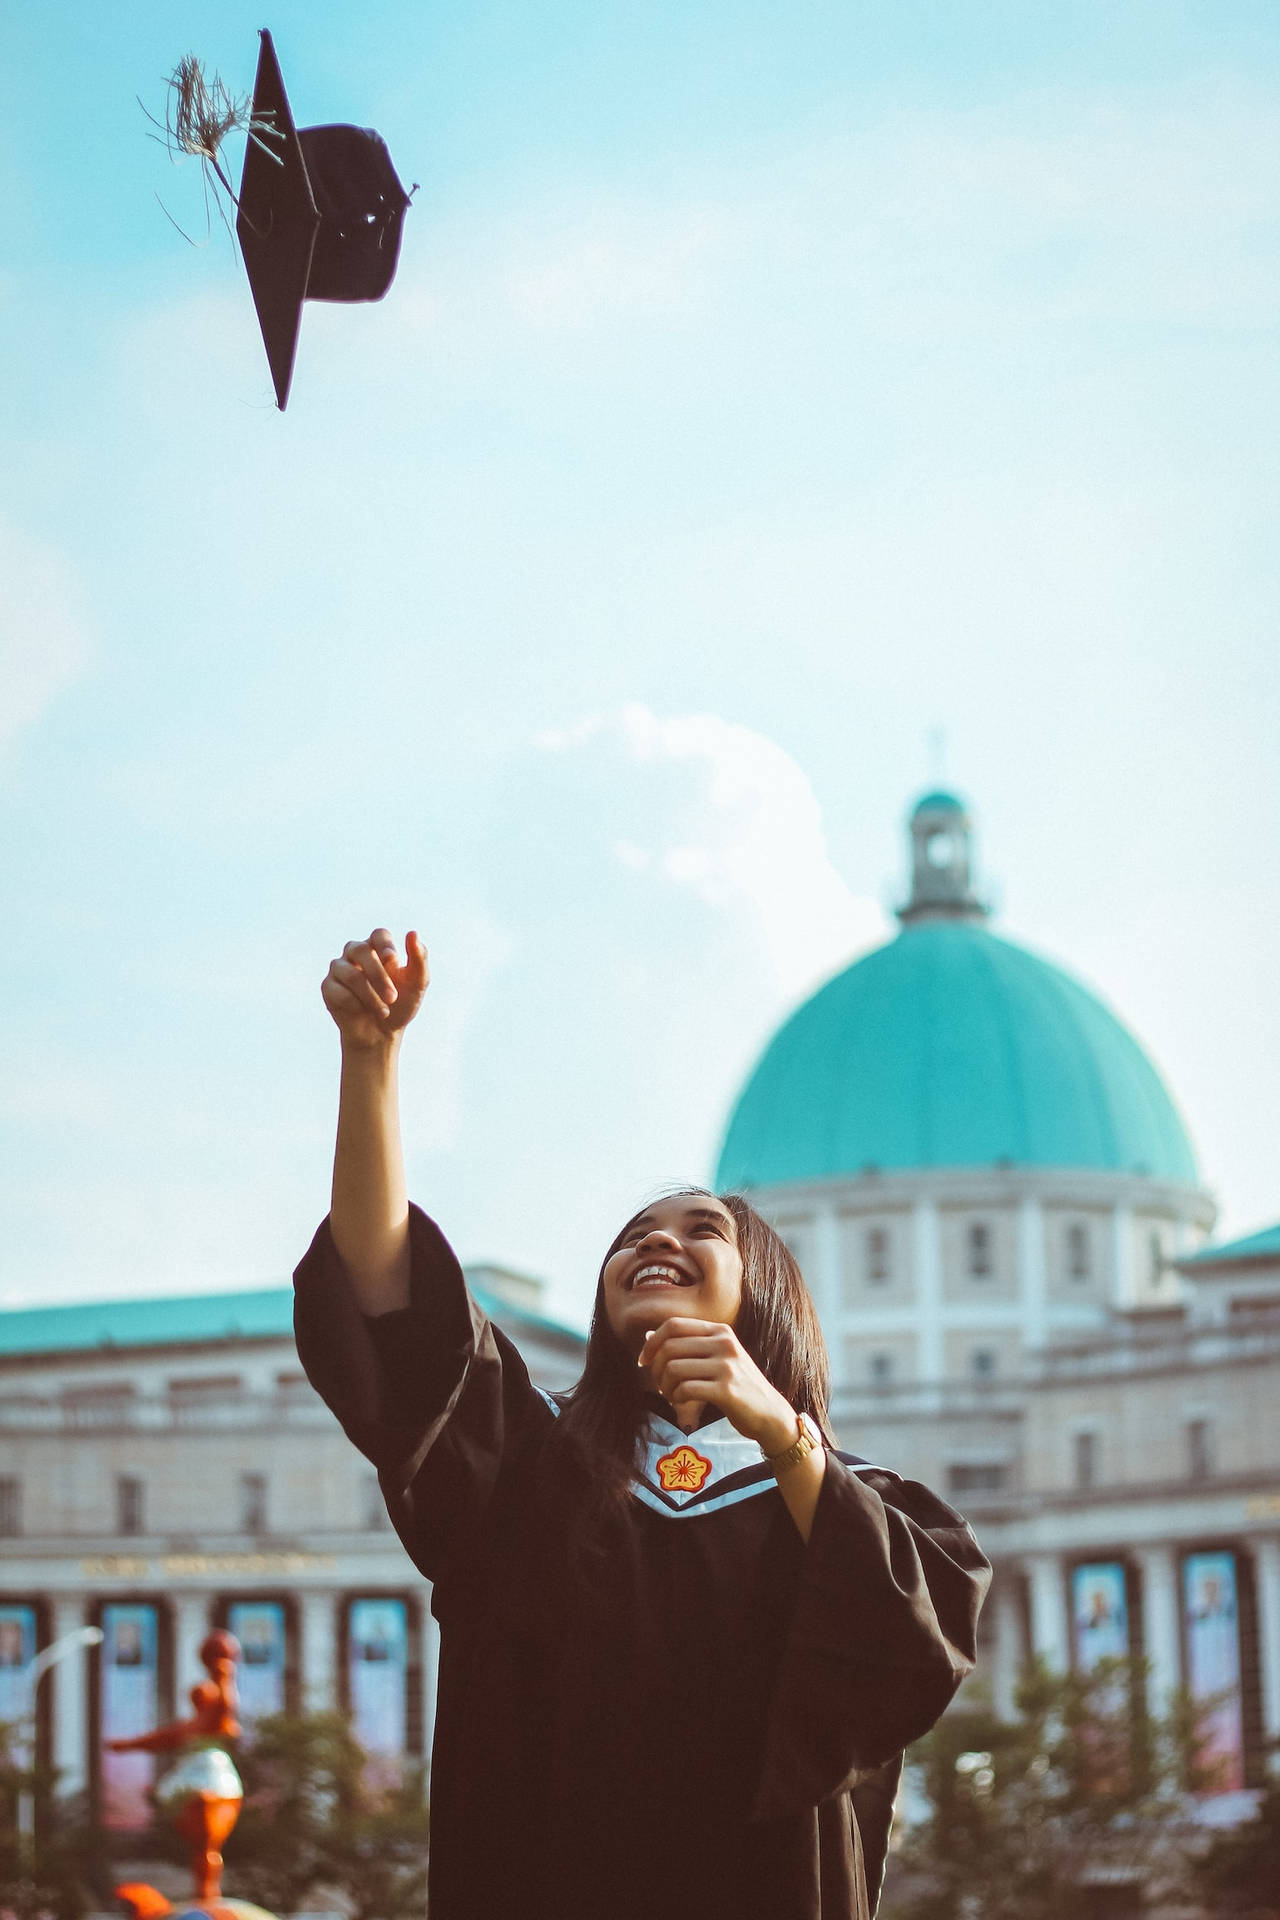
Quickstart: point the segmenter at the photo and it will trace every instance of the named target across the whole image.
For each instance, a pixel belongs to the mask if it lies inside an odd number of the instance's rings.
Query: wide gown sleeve
[[[965,1521],[925,1487],[884,1472],[858,1472],[830,1453],[770,1709],[766,1749],[754,1815],[766,1818],[806,1808],[856,1786],[934,1725],[974,1662],[977,1616],[990,1581],[990,1566]]]
[[[554,1415],[510,1341],[493,1325],[470,1294],[455,1255],[439,1228],[416,1207],[410,1207],[410,1306],[372,1319],[363,1315],[325,1220],[295,1273],[295,1338],[304,1369],[355,1445],[375,1466],[391,1517],[416,1564],[433,1582],[478,1532],[505,1460]]]

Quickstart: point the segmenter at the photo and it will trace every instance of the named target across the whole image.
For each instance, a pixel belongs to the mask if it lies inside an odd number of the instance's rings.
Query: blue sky
[[[1000,927],[1075,969],[1130,1021],[1158,1059],[1191,1125],[1225,1231],[1280,1216],[1275,1062],[1280,1051],[1280,784],[1276,740],[1280,21],[1271,5],[280,5],[269,13],[296,117],[376,125],[418,192],[385,304],[307,309],[287,415],[276,413],[246,283],[191,162],[171,167],[134,97],[163,112],[164,77],[191,50],[246,91],[256,63],[258,16],[229,5],[10,8],[0,23],[0,808],[10,990],[1,1011],[0,1296],[8,1301],[269,1283],[285,1275],[324,1209],[336,1062],[316,987],[350,934],[417,924],[432,948],[435,987],[409,1042],[406,1102],[412,1184],[469,1258],[504,1260],[547,1275],[566,1314],[583,1310],[596,1257],[620,1215],[660,1181],[708,1174],[729,1102],[779,1018],[811,985],[887,931],[903,878],[903,815],[936,771],[930,736],[945,730],[944,772],[973,801]]]

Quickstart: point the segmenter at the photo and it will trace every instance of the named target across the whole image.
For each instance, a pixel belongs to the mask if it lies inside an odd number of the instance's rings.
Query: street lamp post
[[[39,1682],[52,1667],[76,1652],[100,1644],[104,1637],[101,1627],[87,1626],[68,1633],[38,1652],[27,1673],[27,1705],[21,1721],[24,1757],[34,1767],[37,1751],[37,1706]],[[34,1852],[35,1798],[30,1788],[23,1788],[17,1797],[17,1827],[20,1844]]]

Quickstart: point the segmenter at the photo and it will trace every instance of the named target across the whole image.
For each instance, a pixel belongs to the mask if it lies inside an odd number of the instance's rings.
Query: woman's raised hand
[[[401,959],[393,936],[384,928],[376,928],[366,940],[346,942],[341,955],[332,961],[321,986],[322,998],[341,1035],[344,1046],[377,1047],[403,1030],[418,1012],[429,982],[427,952],[416,931],[407,933],[405,958]]]
[[[691,1430],[707,1403],[714,1404],[739,1432],[761,1445],[767,1451],[783,1451],[796,1437],[796,1415],[780,1392],[771,1384],[728,1324],[675,1316],[646,1334],[638,1365],[647,1371],[654,1387],[674,1409],[680,1424]]]

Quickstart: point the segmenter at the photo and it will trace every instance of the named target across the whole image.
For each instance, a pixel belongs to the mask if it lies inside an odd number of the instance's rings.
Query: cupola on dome
[[[934,792],[921,799],[910,815],[913,881],[898,937],[838,974],[791,1017],[768,1045],[730,1117],[716,1177],[719,1188],[757,1187],[891,1170],[1004,1166],[1102,1170],[1197,1186],[1198,1169],[1187,1131],[1155,1066],[1126,1026],[1092,993],[1060,968],[991,932],[971,880],[971,826],[965,806],[952,794]]]

